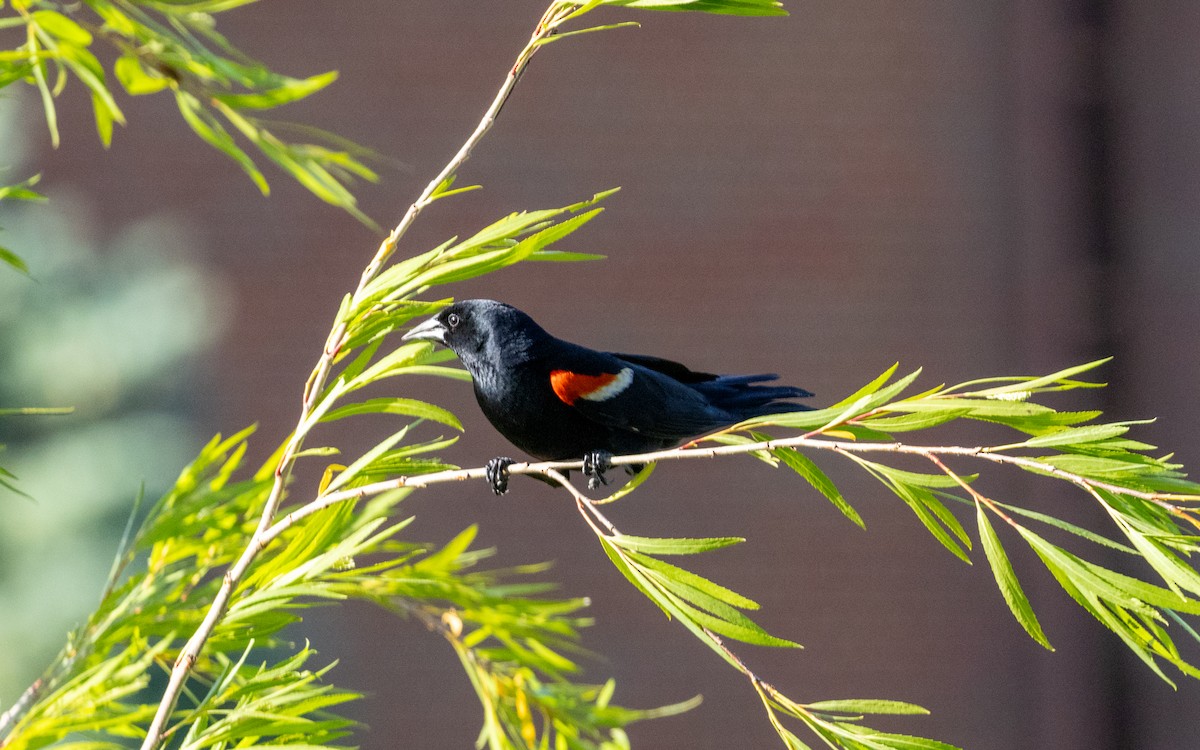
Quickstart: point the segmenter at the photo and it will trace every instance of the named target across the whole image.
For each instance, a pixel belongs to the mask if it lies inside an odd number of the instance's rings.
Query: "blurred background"
[[[409,255],[518,209],[559,206],[619,184],[604,213],[564,247],[609,255],[597,264],[530,264],[445,292],[503,299],[525,309],[554,333],[600,348],[657,353],[712,371],[776,372],[831,404],[897,361],[925,369],[927,385],[993,375],[1036,374],[1112,354],[1101,375],[1112,385],[1081,400],[1117,419],[1160,417],[1136,435],[1200,467],[1200,345],[1200,80],[1200,4],[1178,0],[791,1],[789,18],[760,20],[628,12],[597,13],[602,21],[637,19],[643,27],[581,37],[543,50],[459,181],[486,187],[425,212],[400,250]],[[7,704],[39,671],[96,601],[133,497],[159,492],[212,433],[259,423],[253,458],[261,462],[285,436],[341,295],[352,288],[379,237],[275,174],[266,200],[235,166],[199,143],[163,98],[120,99],[129,120],[107,152],[97,143],[86,96],[68,90],[59,110],[64,146],[51,152],[36,101],[0,101],[4,162],[42,173],[49,204],[4,209],[5,244],[28,258],[36,282],[0,272],[0,395],[5,405],[76,404],[75,416],[0,424],[4,462],[34,501],[4,495],[0,549],[0,695]],[[934,716],[886,725],[972,748],[1148,749],[1192,747],[1200,733],[1200,684],[1165,685],[1076,606],[1016,540],[1008,548],[1056,653],[1041,650],[1011,618],[985,565],[965,566],[942,548],[896,498],[840,463],[817,456],[868,522],[862,532],[795,477],[747,461],[668,465],[611,516],[622,529],[642,534],[745,535],[750,543],[700,559],[697,569],[762,603],[761,624],[808,647],[797,653],[744,648],[751,666],[794,698],[889,697],[929,706]],[[287,114],[365,143],[396,161],[360,196],[365,212],[389,227],[471,131],[543,8],[543,0],[291,2],[253,5],[220,18],[232,42],[282,72],[303,76],[338,68],[340,82]],[[503,564],[554,559],[563,594],[593,597],[592,675],[617,677],[617,703],[645,707],[705,694],[696,712],[632,728],[634,747],[771,747],[779,744],[745,682],[630,588],[607,561],[564,494],[518,480],[499,501],[482,484],[425,491],[406,501],[411,538],[441,542],[474,521]],[[479,726],[478,706],[450,651],[418,625],[360,606],[310,615],[307,631],[343,686],[369,694],[355,706],[364,748],[471,746]],[[413,381],[411,395],[451,406],[468,426],[451,459],[470,466],[510,450],[482,419],[465,384]],[[994,495],[1099,525],[1083,495],[1001,471],[987,485]],[[972,440],[971,430],[947,430],[923,440]],[[349,435],[349,448],[369,446],[380,434]]]

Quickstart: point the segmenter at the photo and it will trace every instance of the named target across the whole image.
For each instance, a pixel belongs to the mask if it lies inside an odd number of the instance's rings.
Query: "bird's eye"
[[[454,313],[450,313],[446,319],[446,323],[449,328],[452,329],[456,328],[461,322],[461,319],[459,315]]]

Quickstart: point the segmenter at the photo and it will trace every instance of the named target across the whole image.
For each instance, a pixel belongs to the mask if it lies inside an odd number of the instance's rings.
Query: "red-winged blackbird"
[[[501,434],[522,450],[542,460],[583,459],[592,490],[605,482],[603,474],[613,454],[639,453],[674,447],[688,440],[756,416],[808,409],[785,399],[809,397],[813,394],[796,387],[756,385],[777,378],[774,374],[724,376],[692,371],[680,363],[649,356],[599,352],[553,337],[519,309],[492,300],[462,300],[405,333],[403,340],[426,339],[450,347],[473,377],[475,394],[485,416]],[[488,479],[496,495],[507,490],[509,458],[499,456],[488,463]]]

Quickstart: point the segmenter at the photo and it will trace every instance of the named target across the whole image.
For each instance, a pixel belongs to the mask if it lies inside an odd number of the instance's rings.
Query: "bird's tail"
[[[765,415],[808,410],[814,407],[790,401],[814,396],[811,392],[797,387],[776,385],[768,386],[758,384],[779,379],[777,374],[759,374],[755,375],[721,376],[704,382],[691,384],[692,388],[704,395],[712,405],[734,415],[738,421]]]

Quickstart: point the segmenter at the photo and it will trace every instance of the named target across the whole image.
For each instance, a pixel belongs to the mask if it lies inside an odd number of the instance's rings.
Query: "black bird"
[[[796,387],[757,385],[778,378],[772,374],[725,376],[693,371],[681,364],[656,357],[596,351],[553,337],[523,312],[504,303],[488,300],[466,300],[453,303],[403,336],[404,340],[422,339],[438,342],[452,349],[473,377],[475,394],[485,416],[500,433],[520,449],[542,460],[582,459],[592,490],[605,483],[604,472],[612,455],[662,450],[752,417],[808,409],[787,399],[810,397],[812,393]],[[488,463],[488,479],[497,496],[507,490],[509,458],[499,456]]]

